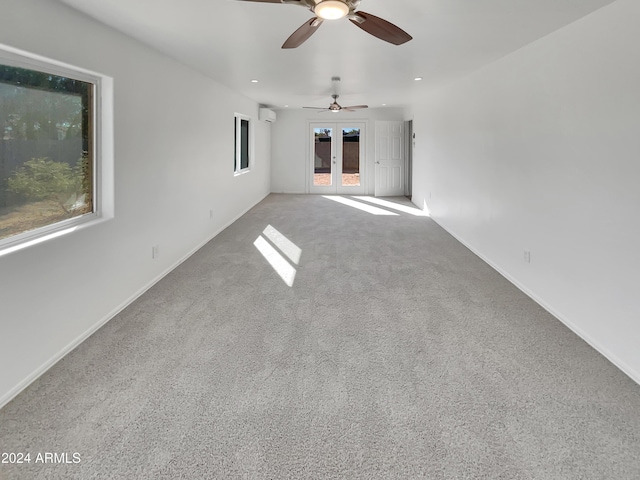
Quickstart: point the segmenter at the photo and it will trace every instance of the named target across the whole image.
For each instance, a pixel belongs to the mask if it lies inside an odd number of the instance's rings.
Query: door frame
[[[350,121],[344,120],[322,121],[318,120],[311,121],[307,121],[307,141],[306,182],[306,189],[307,193],[315,194],[336,195],[363,195],[367,192],[366,177],[366,128],[367,124],[366,120],[356,119]],[[333,183],[331,186],[315,186],[313,181],[315,168],[315,150],[314,152],[315,143],[314,128],[332,128],[334,132],[332,136],[332,156],[339,158],[340,162],[336,163],[336,168],[332,169]],[[347,127],[360,128],[360,133],[359,144],[360,182],[359,186],[341,186],[342,162],[342,129]],[[339,135],[335,134],[339,131]]]
[[[406,140],[405,157],[405,173],[404,177],[405,179],[404,192],[405,196],[410,198],[412,197],[413,159],[414,140],[415,136],[413,130],[413,119],[405,121],[405,136]]]

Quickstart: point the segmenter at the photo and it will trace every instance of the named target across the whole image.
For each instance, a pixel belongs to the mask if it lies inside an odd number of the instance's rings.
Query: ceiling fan
[[[382,40],[395,45],[400,45],[413,39],[410,35],[395,25],[383,19],[362,11],[356,11],[362,1],[358,0],[238,0],[265,3],[279,3],[304,7],[314,13],[315,17],[307,21],[288,38],[282,46],[283,49],[296,48],[306,41],[320,26],[324,20],[332,20],[347,17],[352,23],[368,33]]]
[[[316,109],[324,112],[329,111],[336,113],[343,111],[352,112],[361,109],[365,109],[369,107],[366,105],[362,105],[343,107],[337,103],[337,99],[339,95],[333,93],[332,97],[334,101],[330,104],[328,108],[314,107],[302,107],[309,109]]]

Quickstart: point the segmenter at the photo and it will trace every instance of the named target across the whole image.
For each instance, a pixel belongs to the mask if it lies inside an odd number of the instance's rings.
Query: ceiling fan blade
[[[303,107],[301,108],[309,109],[326,110],[327,110],[326,108],[322,107]]]
[[[383,19],[362,11],[358,11],[354,16],[358,18],[349,18],[352,23],[368,33],[382,40],[395,45],[400,45],[411,40],[412,38],[409,34],[393,24]]]
[[[347,110],[354,111],[360,109],[364,109],[368,108],[368,105],[359,105],[355,106],[351,106],[343,107],[343,110]]]
[[[259,3],[276,3],[302,6],[310,9],[314,5],[313,0],[236,0],[241,1]]]
[[[312,35],[316,32],[319,27],[323,22],[323,20],[319,18],[315,17],[306,22],[291,35],[280,48],[285,49],[289,49],[296,48],[306,41]]]

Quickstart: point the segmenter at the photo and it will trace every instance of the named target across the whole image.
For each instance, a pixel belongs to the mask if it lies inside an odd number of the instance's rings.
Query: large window
[[[96,99],[100,78],[56,64],[47,65],[46,61],[36,60],[0,50],[0,249],[84,222],[95,217],[98,210],[99,166],[96,158],[97,126],[100,122],[96,110]]]
[[[250,117],[238,114],[236,114],[234,120],[235,143],[234,156],[234,173],[237,174],[245,172],[249,170],[251,165],[252,147],[252,135],[253,135]]]

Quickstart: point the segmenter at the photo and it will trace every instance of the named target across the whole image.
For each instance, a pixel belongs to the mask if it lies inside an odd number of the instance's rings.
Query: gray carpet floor
[[[640,387],[431,220],[401,212],[396,215],[375,215],[317,196],[271,195],[182,264],[65,358],[0,411],[0,452],[78,452],[80,464],[0,465],[1,479],[484,479],[640,479]],[[253,244],[259,236],[272,245],[263,232],[269,224],[301,249],[299,264],[285,260],[296,276],[290,288]],[[399,204],[410,205],[406,199],[392,199]]]

